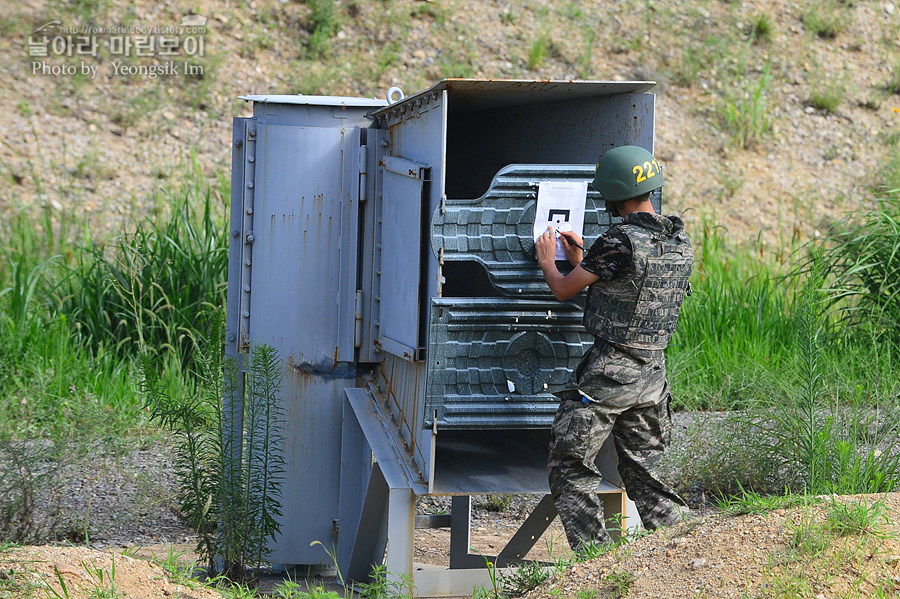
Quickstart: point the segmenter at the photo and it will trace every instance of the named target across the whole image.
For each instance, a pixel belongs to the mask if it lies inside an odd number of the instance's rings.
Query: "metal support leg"
[[[471,495],[459,495],[451,497],[451,524],[450,547],[450,569],[481,568],[485,567],[485,559],[480,556],[470,554],[471,532]]]
[[[388,580],[396,584],[403,580],[404,575],[408,578],[408,582],[412,584],[413,568],[415,497],[411,489],[407,488],[398,488],[389,490],[387,513],[387,533],[385,563]],[[408,593],[412,595],[414,589],[410,588]]]
[[[520,563],[551,524],[552,520],[557,516],[557,511],[551,494],[547,494],[538,504],[533,511],[498,555],[496,562],[497,568]]]
[[[359,524],[352,547],[352,551],[347,565],[339,564],[343,569],[345,577],[350,580],[366,580],[370,574],[372,565],[382,563],[384,555],[387,532],[387,505],[389,501],[390,490],[379,465],[375,463],[373,467],[365,495]]]
[[[623,491],[622,493],[601,493],[600,497],[603,502],[604,516],[608,533],[613,542],[619,542],[622,537],[622,531],[627,526],[624,520],[625,512],[626,495]]]

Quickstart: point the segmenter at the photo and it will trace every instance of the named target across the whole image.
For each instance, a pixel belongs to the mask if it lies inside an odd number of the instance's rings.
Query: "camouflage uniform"
[[[548,468],[550,488],[571,546],[577,550],[589,542],[602,543],[610,540],[604,524],[601,500],[595,492],[602,477],[595,463],[598,453],[611,433],[617,453],[619,474],[647,530],[679,522],[688,511],[685,502],[660,477],[660,463],[671,436],[670,395],[666,378],[663,349],[674,329],[694,258],[681,219],[642,212],[630,213],[623,224],[613,227],[592,246],[581,266],[601,278],[589,288],[584,324],[597,340],[575,370],[570,388],[557,394],[561,400],[552,429]]]

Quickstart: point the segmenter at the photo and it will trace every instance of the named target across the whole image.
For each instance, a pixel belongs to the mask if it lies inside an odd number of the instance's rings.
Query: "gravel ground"
[[[141,546],[165,542],[174,543],[194,542],[193,531],[179,520],[176,495],[177,485],[172,470],[173,453],[163,440],[153,439],[131,448],[99,446],[90,449],[85,456],[69,456],[69,462],[43,483],[43,493],[37,507],[38,527],[49,539],[66,540],[96,548]]]
[[[53,484],[46,487],[37,511],[40,526],[51,538],[64,539],[96,548],[140,546],[166,542],[194,544],[194,532],[178,520],[177,485],[172,468],[173,450],[164,437],[158,436],[142,442],[138,447],[96,447],[83,458],[75,458],[52,478]],[[527,516],[540,498],[523,495],[513,497],[508,507],[500,513],[490,506],[490,497],[478,496],[473,499],[473,526],[500,533]],[[674,413],[675,428],[673,452],[685,443],[688,429],[702,416],[693,413]],[[421,513],[449,512],[450,502],[449,497],[426,497],[421,499],[418,508]],[[702,497],[687,497],[693,508],[702,507]]]

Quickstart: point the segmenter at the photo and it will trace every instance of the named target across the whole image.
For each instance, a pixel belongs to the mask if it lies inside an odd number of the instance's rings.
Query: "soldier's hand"
[[[568,261],[574,267],[579,265],[583,259],[583,239],[578,235],[572,231],[560,231],[560,239]]]
[[[556,244],[556,240],[554,230],[551,226],[535,241],[535,252],[537,261],[539,265],[543,265],[547,263],[551,263],[555,264]]]

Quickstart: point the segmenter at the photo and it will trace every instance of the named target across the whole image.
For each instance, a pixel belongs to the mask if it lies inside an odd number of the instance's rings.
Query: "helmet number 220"
[[[648,179],[653,177],[660,172],[660,167],[655,159],[650,162],[644,162],[643,165],[637,165],[633,167],[633,171],[636,175],[636,183],[640,183]]]

